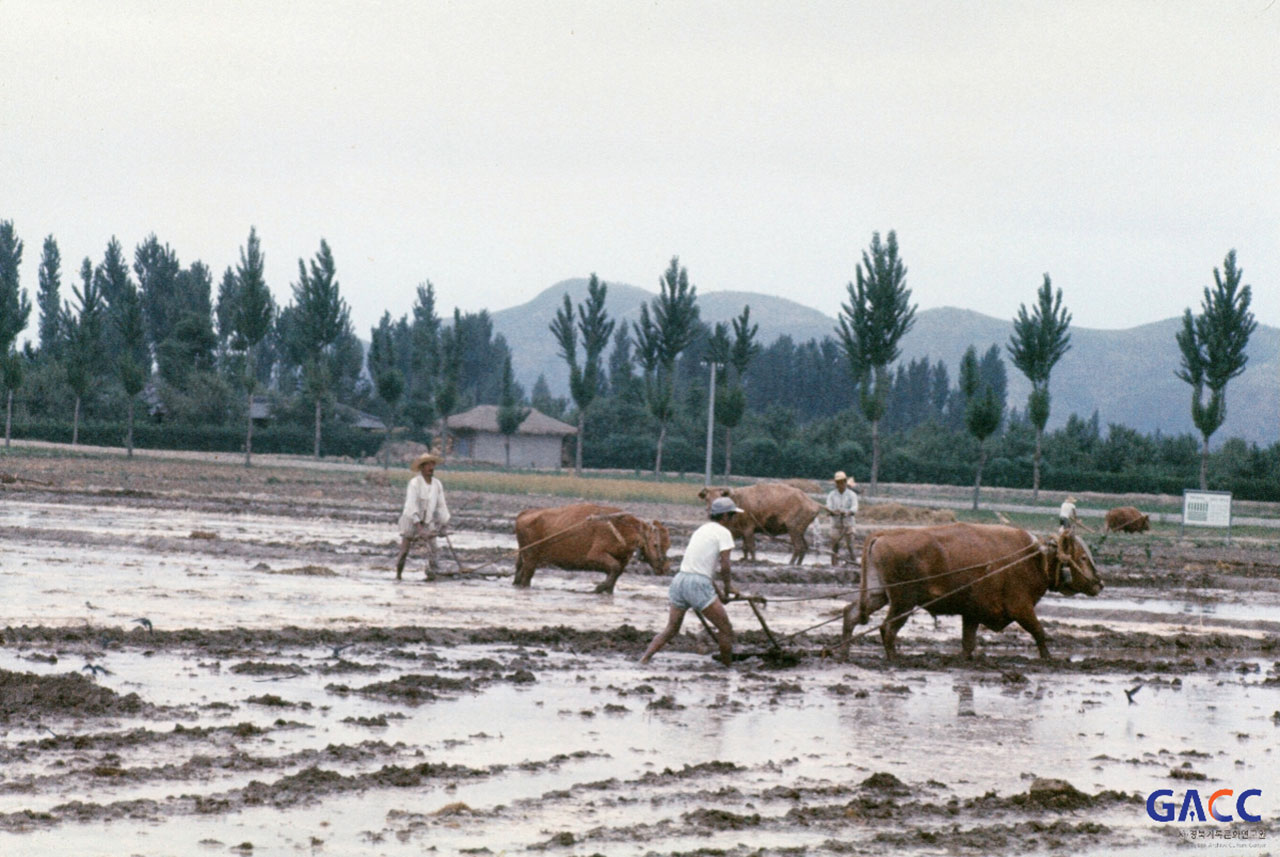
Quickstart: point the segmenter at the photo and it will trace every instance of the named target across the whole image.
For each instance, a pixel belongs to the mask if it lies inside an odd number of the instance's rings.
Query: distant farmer
[[[408,484],[404,508],[399,520],[401,544],[396,564],[396,579],[400,581],[411,544],[416,540],[421,540],[425,545],[428,563],[426,578],[431,581],[439,570],[435,539],[444,533],[451,516],[446,504],[443,486],[440,481],[433,478],[435,467],[441,460],[439,456],[429,453],[423,453],[413,460],[410,469],[416,472]]]
[[[1075,496],[1068,496],[1061,505],[1059,513],[1060,534],[1070,534],[1074,529],[1078,521],[1076,502]]]
[[[826,495],[826,510],[831,516],[831,566],[838,565],[840,545],[842,541],[846,544],[850,562],[855,562],[854,543],[854,531],[855,517],[858,510],[858,496],[854,488],[856,483],[852,484],[844,471],[837,471],[833,478],[835,488]]]
[[[708,512],[710,520],[694,531],[683,556],[680,568],[669,588],[670,609],[667,626],[653,640],[639,662],[644,665],[679,632],[687,610],[691,609],[710,621],[714,628],[721,661],[727,665],[732,663],[733,631],[723,602],[733,592],[730,575],[730,553],[734,545],[733,536],[724,524],[732,514],[742,512],[730,497],[718,497],[711,502]],[[713,577],[718,568],[725,588],[722,595],[714,585]]]

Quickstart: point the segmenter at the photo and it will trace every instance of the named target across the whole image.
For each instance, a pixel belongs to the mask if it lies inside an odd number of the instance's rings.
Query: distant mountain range
[[[1071,327],[1071,348],[1055,368],[1051,381],[1052,409],[1049,428],[1061,427],[1072,412],[1087,418],[1097,409],[1103,430],[1113,421],[1145,432],[1196,433],[1190,417],[1190,387],[1174,376],[1181,360],[1174,336],[1182,320],[1173,318],[1121,331]],[[492,313],[495,332],[503,334],[513,351],[517,378],[528,391],[541,373],[556,395],[567,395],[567,370],[548,327],[567,292],[575,306],[586,297],[587,280],[571,279],[553,285],[523,305]],[[1228,415],[1224,426],[1213,436],[1216,443],[1234,435],[1264,445],[1276,442],[1280,433],[1280,328],[1260,325],[1250,340],[1248,367],[1227,388]],[[901,342],[902,362],[927,356],[931,362],[942,360],[955,384],[961,357],[970,344],[985,352],[994,343],[1004,348],[1012,332],[1012,321],[950,307],[918,311],[914,327]],[[753,322],[759,323],[758,341],[766,345],[785,333],[798,343],[834,335],[837,319],[782,297],[748,292],[700,292],[697,299],[704,322],[728,321],[749,304]],[[608,283],[607,309],[611,318],[629,322],[638,318],[640,305],[656,294],[631,285]],[[1006,351],[1010,407],[1024,408],[1030,384],[1010,363]]]

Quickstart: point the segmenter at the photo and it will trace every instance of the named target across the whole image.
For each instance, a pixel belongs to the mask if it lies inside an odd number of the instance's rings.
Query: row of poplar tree
[[[1004,484],[1029,482],[1038,500],[1051,400],[1048,387],[1053,369],[1071,346],[1071,315],[1047,273],[1030,307],[1020,304],[1004,353],[1032,385],[1025,409],[1009,409],[1003,351],[996,345],[980,355],[972,345],[962,358],[954,388],[944,364],[918,360],[898,365],[899,342],[914,324],[915,310],[894,231],[883,240],[875,233],[849,285],[834,337],[797,346],[786,336],[762,349],[747,306],[731,324],[706,325],[699,320],[695,289],[676,258],[659,281],[659,293],[630,326],[618,326],[603,313],[606,287],[592,275],[586,300],[574,309],[568,295],[550,328],[570,369],[570,390],[579,422],[577,466],[582,467],[584,436],[595,439],[597,452],[588,463],[614,466],[650,455],[655,474],[662,470],[669,430],[674,429],[679,470],[697,470],[697,437],[708,412],[704,366],[713,364],[722,380],[712,410],[723,432],[724,474],[730,473],[734,433],[748,415],[748,462],[756,475],[812,475],[865,464],[875,494],[882,466],[882,429],[888,430],[894,480],[956,482],[961,468],[972,473],[976,509],[988,457],[995,456]],[[1225,385],[1245,369],[1248,338],[1257,326],[1249,307],[1252,297],[1232,250],[1204,294],[1199,314],[1186,309],[1176,343],[1183,357],[1178,375],[1191,386],[1192,420],[1201,433],[1198,480],[1207,487],[1210,439],[1225,419]],[[1101,439],[1096,413],[1090,421],[1073,416],[1049,443],[1058,484],[1091,467],[1111,491],[1124,486],[1106,475],[1143,469],[1150,484],[1165,490],[1184,479],[1189,438],[1143,437],[1123,426],[1110,426],[1110,437]],[[1280,472],[1280,445],[1266,452],[1240,451],[1232,444],[1222,467],[1241,479]],[[602,361],[611,333],[614,339],[606,385]],[[657,436],[651,445],[636,429],[647,425]],[[1028,479],[1014,461],[1030,460]],[[1123,454],[1143,446],[1146,457]]]
[[[252,459],[252,397],[263,393],[283,419],[312,424],[314,454],[320,455],[324,418],[336,401],[368,407],[420,440],[447,433],[447,416],[475,403],[497,403],[501,431],[515,433],[529,406],[578,423],[575,466],[637,466],[646,459],[655,471],[692,468],[708,407],[707,371],[713,364],[720,379],[713,405],[726,475],[732,470],[734,434],[740,427],[749,470],[761,475],[815,475],[830,463],[867,472],[875,492],[886,446],[894,479],[908,475],[906,461],[940,437],[952,463],[958,449],[971,459],[976,504],[988,456],[1000,473],[1014,460],[1031,459],[1031,487],[1039,491],[1052,369],[1070,347],[1070,315],[1047,273],[1031,307],[1020,305],[1005,354],[1033,385],[1025,410],[1009,409],[1002,349],[966,352],[953,387],[945,365],[921,360],[900,364],[898,344],[914,323],[915,310],[895,232],[874,235],[854,273],[833,337],[797,345],[785,336],[766,346],[758,342],[749,307],[729,323],[705,324],[687,271],[674,257],[659,280],[659,293],[631,324],[620,324],[605,313],[606,284],[592,274],[586,299],[575,307],[567,294],[549,330],[569,368],[570,400],[556,400],[541,377],[528,398],[512,378],[512,353],[486,312],[439,317],[431,283],[419,285],[411,311],[395,320],[388,311],[371,333],[367,364],[340,290],[333,254],[324,240],[311,260],[300,259],[289,305],[278,307],[264,280],[264,255],[255,229],[219,279],[199,260],[186,266],[152,234],[135,248],[131,265],[114,237],[97,265],[87,257],[67,283],[55,237],[43,240],[36,295],[37,334],[20,353],[15,344],[34,312],[17,278],[24,247],[10,221],[0,221],[0,347],[8,439],[15,395],[20,389],[28,418],[70,411],[74,443],[86,403],[99,415],[125,412],[125,444],[132,450],[135,406],[145,390],[150,414],[158,403],[174,422],[217,426],[243,417],[246,464]],[[1225,387],[1247,363],[1246,344],[1256,324],[1249,309],[1251,294],[1231,251],[1197,313],[1187,310],[1176,342],[1183,356],[1180,376],[1192,386],[1192,416],[1201,434],[1200,481],[1206,485],[1210,437],[1225,419]],[[1079,466],[1056,456],[1081,455],[1079,418],[1048,442],[1051,471]],[[955,481],[955,467],[933,476]]]

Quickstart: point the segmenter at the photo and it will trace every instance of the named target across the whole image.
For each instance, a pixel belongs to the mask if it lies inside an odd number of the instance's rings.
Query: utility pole
[[[705,468],[704,487],[711,487],[712,464],[713,437],[715,414],[715,402],[717,367],[715,360],[710,360],[710,381],[707,426],[705,462]]]

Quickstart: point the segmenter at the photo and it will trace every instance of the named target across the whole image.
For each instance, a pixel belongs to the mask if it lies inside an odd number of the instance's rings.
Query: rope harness
[[[905,612],[886,618],[877,625],[872,625],[842,641],[840,648],[846,649],[852,640],[883,629],[892,623],[907,619],[916,612],[929,607],[1040,554],[1044,560],[1042,566],[1048,588],[1057,591],[1061,589],[1064,566],[1069,582],[1073,571],[1088,579],[1077,560],[1060,541],[1056,542],[1058,566],[1052,579],[1048,579],[1048,555],[1042,551],[1047,543],[1042,539],[1034,539],[1031,543],[1009,553],[988,561],[893,583],[880,582],[874,591],[884,592],[893,588],[913,585],[969,571],[989,568],[995,563],[1003,563],[976,578],[927,601],[914,605]],[[763,597],[726,594],[725,602],[746,601],[760,623],[775,650],[781,650],[781,644],[842,619],[849,608],[828,619],[787,635],[775,637],[766,624],[756,602],[768,603]],[[625,544],[624,539],[611,520],[630,513],[617,512],[591,515],[554,533],[517,549],[501,559],[506,559],[563,536],[577,528],[596,521],[604,521],[613,535]],[[861,587],[856,590],[845,590],[806,597],[767,599],[777,603],[794,603],[842,598],[863,592]],[[700,611],[695,612],[708,634],[715,640],[716,634]],[[468,571],[472,573],[501,561],[495,558]],[[641,521],[647,539],[650,525]]]
[[[876,586],[877,591],[911,585],[955,574],[987,567],[994,562],[999,562],[1016,556],[1032,548],[1039,550],[1040,542],[1038,541],[1018,550],[986,562],[956,569],[951,569],[936,574],[923,576],[893,583],[883,583]],[[769,601],[775,603],[790,603],[841,598],[860,593],[860,589],[853,589],[813,596],[790,598],[770,598]],[[1051,588],[1057,589],[1056,582]],[[1020,557],[1024,559],[1029,557]]]
[[[891,623],[895,623],[900,619],[905,620],[917,611],[932,605],[1021,563],[1040,551],[1041,544],[1038,540],[1012,553],[988,562],[943,573],[947,575],[988,567],[993,563],[1006,559],[1011,560],[978,577],[928,601],[915,605],[905,612],[887,618],[880,623],[850,636],[848,641],[843,641],[841,646],[846,646],[852,639],[883,629]],[[901,585],[910,584],[944,575],[932,575],[927,578],[921,578],[905,581]],[[820,627],[843,617],[843,613],[815,626]],[[791,636],[798,636],[814,628],[810,628]]]

